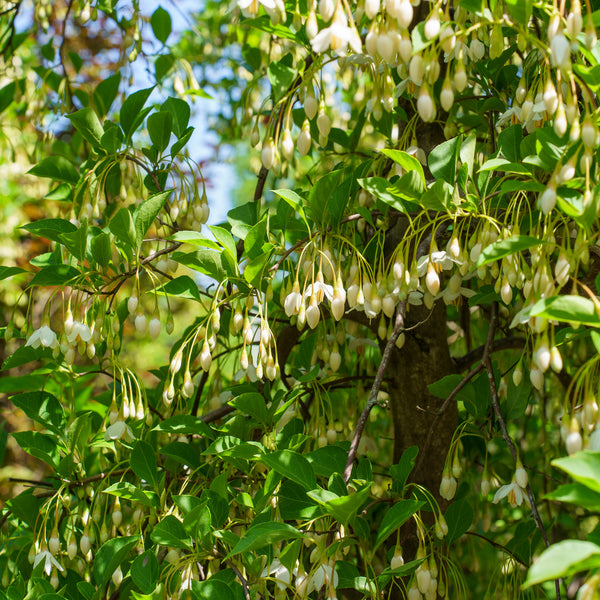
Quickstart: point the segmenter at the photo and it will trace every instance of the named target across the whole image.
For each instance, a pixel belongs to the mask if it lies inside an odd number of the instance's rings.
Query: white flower
[[[281,563],[278,559],[274,559],[269,566],[265,567],[261,574],[261,577],[265,577],[268,575],[273,575],[272,579],[274,580],[278,589],[285,590],[291,584],[291,572],[284,566]]]
[[[245,16],[257,16],[259,9],[260,4],[267,10],[274,10],[276,6],[275,0],[238,0],[237,4],[240,8]]]
[[[312,298],[314,292],[317,302],[319,303],[323,302],[325,296],[330,302],[333,298],[333,286],[317,280],[312,284],[308,285],[304,294],[304,298]]]
[[[307,594],[309,594],[315,590],[321,590],[326,584],[330,589],[333,585],[333,589],[337,588],[339,582],[339,578],[332,565],[326,564],[320,564],[311,575],[308,585]]]
[[[35,556],[34,561],[33,567],[35,568],[39,563],[43,562],[44,566],[43,571],[50,577],[53,567],[56,567],[61,573],[64,569],[60,564],[48,550],[43,550]]]
[[[70,344],[74,344],[80,341],[85,342],[89,342],[91,338],[91,333],[90,329],[88,325],[79,321],[74,321],[72,331],[67,335],[67,339]]]
[[[497,503],[502,499],[508,496],[508,500],[512,506],[522,505],[523,501],[530,507],[530,503],[526,492],[514,479],[511,484],[501,486],[497,491],[493,499],[493,503]]]
[[[311,41],[313,51],[319,53],[325,52],[330,49],[340,56],[346,53],[349,45],[356,54],[361,53],[362,48],[360,37],[355,28],[349,26],[345,14],[341,8],[336,11],[332,22],[330,26],[320,31]]]
[[[48,326],[44,325],[32,333],[25,345],[30,346],[36,349],[41,345],[43,348],[49,347],[53,349],[58,347],[58,340],[55,332]]]
[[[124,421],[118,420],[113,424],[109,426],[106,430],[104,438],[107,441],[123,440],[127,442],[132,442],[135,438],[131,429]]]
[[[441,267],[442,270],[450,270],[454,264],[462,265],[462,261],[451,257],[445,250],[438,250],[428,254],[424,255],[419,258],[417,264],[417,273],[418,277],[421,277],[427,273],[427,267],[430,262]]]

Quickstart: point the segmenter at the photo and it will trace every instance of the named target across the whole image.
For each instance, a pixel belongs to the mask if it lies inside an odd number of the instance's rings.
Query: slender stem
[[[487,372],[490,389],[491,402],[493,410],[501,430],[502,436],[516,463],[518,459],[517,449],[508,432],[506,424],[500,410],[497,387],[494,376],[493,367],[491,360],[491,354],[498,316],[498,302],[493,302],[491,307],[490,322],[482,362],[485,366]],[[550,543],[544,526],[540,516],[539,512],[531,486],[527,484],[526,490],[532,513],[533,518],[541,534],[543,540],[546,547],[549,547]],[[556,596],[557,600],[561,600],[560,583],[557,578],[555,582]]]
[[[404,327],[404,314],[406,302],[401,302],[398,307],[393,331],[386,344],[376,376],[366,405],[359,419],[350,447],[344,472],[344,480],[347,484],[350,479],[352,468],[357,452],[359,443],[365,426],[371,411],[377,402],[377,397],[384,378],[384,374],[390,359],[392,351],[399,336]]]

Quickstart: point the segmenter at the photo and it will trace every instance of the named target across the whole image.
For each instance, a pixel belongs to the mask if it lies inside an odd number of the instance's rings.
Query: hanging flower
[[[111,441],[122,440],[126,442],[132,442],[135,438],[131,429],[124,421],[118,420],[113,424],[109,426],[106,430],[104,438],[107,441]]]
[[[44,325],[32,333],[25,345],[37,349],[40,345],[45,348],[49,347],[53,349],[58,347],[58,340],[55,332],[48,326]]]
[[[530,507],[530,503],[526,492],[514,479],[510,484],[501,486],[497,491],[493,499],[493,503],[498,503],[502,498],[508,497],[509,503],[513,506],[521,505],[524,501]]]
[[[269,566],[265,567],[261,573],[261,577],[265,577],[271,575],[278,589],[283,590],[290,586],[291,580],[291,572],[284,566],[281,563],[278,559],[274,559]]]
[[[33,565],[34,569],[39,564],[43,562],[44,565],[43,570],[49,577],[54,567],[62,572],[64,569],[51,553],[47,549],[41,551],[35,556]]]
[[[267,10],[274,10],[276,6],[275,0],[238,0],[237,4],[242,11],[245,16],[253,17],[257,16],[259,10],[260,4]]]
[[[91,331],[88,325],[79,321],[74,321],[73,326],[71,332],[67,335],[67,339],[70,344],[74,344],[80,342],[89,342],[91,339]]]
[[[321,564],[315,569],[310,578],[308,585],[307,593],[309,594],[314,590],[321,590],[326,585],[329,587],[337,588],[339,580],[338,575],[335,571],[332,565],[326,564]]]
[[[312,48],[314,52],[319,53],[325,52],[330,49],[340,56],[346,54],[349,45],[355,53],[360,53],[362,49],[360,37],[354,27],[350,27],[345,14],[340,4],[334,15],[333,20],[330,26],[320,31],[311,41]]]

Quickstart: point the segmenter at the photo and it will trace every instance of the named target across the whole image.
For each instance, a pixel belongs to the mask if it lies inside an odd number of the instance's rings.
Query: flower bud
[[[454,101],[454,94],[451,83],[447,77],[443,83],[440,95],[440,103],[443,109],[447,112],[449,112],[453,105]]]
[[[310,131],[310,125],[308,120],[305,120],[302,126],[300,134],[298,136],[297,143],[297,147],[299,152],[301,156],[305,156],[310,150],[312,141]]]
[[[427,87],[424,85],[420,87],[417,103],[417,109],[422,120],[426,122],[431,122],[435,119],[436,113],[435,105]]]
[[[265,169],[270,169],[273,165],[275,158],[275,148],[273,139],[269,137],[263,144],[261,152],[261,160],[262,164]]]
[[[287,161],[291,160],[293,156],[294,152],[294,143],[290,131],[286,128],[283,133],[282,138],[282,154]]]

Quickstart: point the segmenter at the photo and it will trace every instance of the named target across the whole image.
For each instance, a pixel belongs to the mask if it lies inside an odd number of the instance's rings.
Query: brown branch
[[[227,559],[226,558],[225,562],[234,572],[241,583],[243,588],[244,594],[246,600],[250,600],[250,595],[249,591],[248,582],[241,572],[236,567],[231,560]]]
[[[377,373],[366,405],[362,412],[355,432],[350,447],[344,472],[344,480],[346,484],[349,482],[354,461],[355,460],[361,436],[371,411],[377,402],[377,398],[392,351],[401,332],[404,326],[404,314],[406,303],[404,300],[398,305],[394,327],[385,347]]]
[[[209,371],[204,371],[201,377],[195,396],[191,412],[192,416],[197,416],[198,409],[201,396],[205,385],[208,379]]]
[[[506,424],[500,410],[498,395],[491,358],[492,347],[498,318],[498,302],[494,301],[491,308],[490,321],[482,362],[485,366],[487,372],[490,389],[491,404],[495,415],[501,430],[502,436],[510,451],[516,464],[518,460],[517,450],[508,432]],[[545,528],[541,519],[531,487],[528,482],[526,490],[531,509],[533,518],[547,548],[550,544]],[[560,583],[558,579],[555,579],[556,599],[561,600]]]

